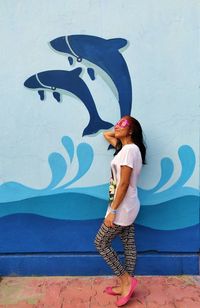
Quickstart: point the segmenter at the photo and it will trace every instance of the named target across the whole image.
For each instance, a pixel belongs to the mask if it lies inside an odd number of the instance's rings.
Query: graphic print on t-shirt
[[[111,167],[111,175],[109,187],[109,203],[111,204],[114,199],[115,194],[116,190],[117,183],[116,178],[114,175],[113,169]]]

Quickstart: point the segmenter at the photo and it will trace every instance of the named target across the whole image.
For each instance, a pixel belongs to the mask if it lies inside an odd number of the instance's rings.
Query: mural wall
[[[143,266],[151,261],[142,259],[145,253],[150,257],[156,255],[158,267],[156,273],[162,273],[162,262],[158,260],[166,253],[170,255],[169,262],[177,253],[195,259],[194,266],[185,266],[185,270],[181,267],[179,273],[198,273],[198,254],[200,246],[199,181],[199,127],[198,106],[199,96],[197,79],[198,69],[198,1],[192,1],[125,1],[70,1],[58,0],[55,8],[53,1],[19,1],[14,6],[12,0],[0,3],[2,45],[0,87],[1,91],[0,206],[0,263],[4,268],[1,273],[11,274],[5,254],[61,254],[74,254],[79,269],[80,255],[88,254],[96,260],[96,251],[93,240],[106,211],[108,199],[109,165],[113,155],[113,149],[109,147],[103,137],[103,131],[111,129],[120,117],[129,114],[137,118],[143,126],[147,148],[147,164],[143,168],[138,188],[142,207],[136,222],[136,236],[139,255],[138,273],[143,273]],[[98,271],[91,270],[90,274],[107,273],[106,264],[101,265],[101,272],[98,268],[98,261],[93,261]],[[116,241],[117,248],[121,251],[121,244]],[[71,269],[67,274],[77,274]],[[154,270],[153,266],[148,273],[152,274]],[[50,273],[47,266],[45,273]],[[171,273],[174,266],[171,262]]]

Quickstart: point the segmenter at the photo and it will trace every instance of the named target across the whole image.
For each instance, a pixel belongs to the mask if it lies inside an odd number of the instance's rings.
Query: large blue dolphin
[[[102,120],[99,115],[96,108],[95,103],[91,94],[86,84],[79,76],[83,70],[80,67],[71,71],[59,70],[53,70],[40,72],[30,77],[24,82],[24,86],[31,89],[37,89],[41,100],[44,100],[44,90],[51,90],[55,99],[60,102],[60,90],[65,90],[72,93],[82,101],[86,107],[89,113],[90,117],[89,123],[83,132],[83,136],[93,134],[97,132],[101,129],[108,129],[114,125]]]
[[[84,59],[96,65],[105,71],[110,77],[115,85],[118,92],[118,97],[120,108],[121,116],[128,115],[131,113],[132,101],[132,91],[131,80],[128,69],[127,65],[122,55],[119,50],[127,45],[127,40],[121,38],[109,39],[104,39],[96,36],[84,35],[71,35],[67,36],[62,36],[50,41],[50,45],[57,51],[65,53],[69,55],[69,61],[72,65],[74,56],[79,63]],[[94,75],[90,67],[88,73],[92,79],[94,79]]]

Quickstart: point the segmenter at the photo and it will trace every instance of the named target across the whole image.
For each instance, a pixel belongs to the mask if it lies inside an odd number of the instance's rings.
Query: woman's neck
[[[130,138],[132,137],[124,137],[126,138],[121,138],[120,140],[122,144],[122,146],[127,145],[125,144],[130,144],[134,143],[132,139]]]

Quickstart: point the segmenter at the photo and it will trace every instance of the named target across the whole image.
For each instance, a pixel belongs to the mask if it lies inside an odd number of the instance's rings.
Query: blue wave
[[[0,207],[2,203],[16,201],[39,196],[47,196],[59,194],[62,194],[64,190],[59,188],[51,190],[47,189],[36,189],[30,188],[24,185],[14,182],[8,182],[0,186]],[[199,190],[194,188],[188,187],[180,187],[175,190],[171,189],[154,194],[151,193],[151,190],[145,190],[138,187],[138,192],[139,198],[141,202],[144,206],[147,206],[163,202],[184,196],[190,195],[199,197]],[[108,189],[109,183],[104,184],[90,187],[86,187],[68,188],[64,191],[64,193],[73,193],[89,195],[92,197],[96,197],[104,200],[108,200]]]
[[[99,198],[88,195],[68,192],[70,193],[47,196],[42,196],[14,202],[2,203],[0,207],[0,217],[16,213],[29,213],[57,219],[74,220],[83,220],[104,218],[108,202]],[[140,212],[137,218],[136,222],[141,225],[161,230],[169,230],[185,228],[197,224],[199,221],[199,197],[193,196],[186,196],[167,201],[166,202],[150,206],[141,206]]]
[[[52,178],[49,185],[44,189],[34,189],[21,184],[20,183],[12,182],[5,183],[0,186],[0,201],[1,203],[21,200],[38,196],[47,196],[65,193],[73,193],[89,195],[104,200],[108,200],[108,183],[91,187],[70,188],[70,185],[77,181],[86,174],[91,166],[93,160],[94,154],[91,146],[85,143],[82,143],[78,145],[76,153],[77,155],[79,165],[77,175],[68,182],[59,187],[59,184],[64,177],[67,171],[67,164],[63,156],[58,153],[51,153],[49,156],[49,163],[52,175]],[[195,165],[195,155],[191,147],[184,145],[180,147],[178,152],[182,168],[181,174],[177,182],[167,189],[162,191],[158,191],[170,180],[174,170],[174,165],[171,159],[166,157],[161,160],[161,177],[157,184],[154,188],[147,190],[140,188],[138,188],[139,197],[142,205],[147,206],[158,204],[185,196],[199,196],[199,190],[191,187],[187,187],[185,184],[193,173]],[[64,136],[62,139],[62,143],[68,154],[72,164],[75,153],[74,145],[70,137]]]
[[[31,214],[16,214],[0,218],[0,253],[19,252],[60,252],[68,252],[73,253],[86,252],[96,252],[96,249],[93,243],[96,234],[102,222],[102,219],[80,221],[60,220],[43,217]],[[135,224],[136,241],[137,249],[139,251],[190,252],[194,252],[199,250],[199,224],[178,230],[164,231],[156,230]],[[119,240],[114,240],[114,246],[118,251],[122,251],[122,246]]]
[[[34,189],[26,186],[19,183],[13,182],[9,182],[5,183],[0,186],[0,202],[7,202],[21,200],[37,196],[48,195],[56,194],[65,192],[66,188],[77,181],[87,173],[90,168],[94,158],[93,148],[87,143],[80,143],[77,147],[76,151],[78,163],[78,170],[76,175],[70,181],[59,187],[58,186],[63,179],[67,171],[67,163],[65,159],[61,154],[54,152],[50,154],[48,160],[52,175],[50,183],[45,189]],[[73,142],[71,138],[65,135],[62,139],[62,143],[70,159],[70,163],[73,163],[73,160],[75,151]]]

